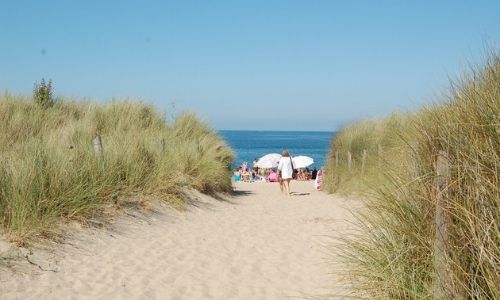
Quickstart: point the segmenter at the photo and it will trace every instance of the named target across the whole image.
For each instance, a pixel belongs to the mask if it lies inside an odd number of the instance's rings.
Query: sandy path
[[[58,272],[38,272],[34,274],[18,274],[1,279],[0,291],[2,299],[286,299],[290,297],[342,293],[342,287],[335,278],[335,267],[325,247],[337,233],[333,230],[344,230],[349,214],[344,208],[346,200],[315,191],[311,182],[292,182],[292,189],[296,194],[289,199],[280,193],[277,184],[255,183],[237,183],[236,188],[237,195],[220,202],[199,194],[189,211],[181,213],[166,208],[146,219],[136,218],[124,218],[115,224],[113,230],[86,229],[72,237],[69,244],[61,245],[53,266]]]

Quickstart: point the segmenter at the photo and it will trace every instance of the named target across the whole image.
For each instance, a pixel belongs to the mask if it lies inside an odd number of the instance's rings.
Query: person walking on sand
[[[280,174],[280,188],[283,192],[283,185],[284,187],[286,192],[289,197],[290,195],[290,182],[292,178],[293,174],[293,163],[288,151],[284,150],[278,164],[278,169]]]

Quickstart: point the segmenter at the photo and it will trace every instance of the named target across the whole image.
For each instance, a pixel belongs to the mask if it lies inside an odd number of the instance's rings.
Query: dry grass
[[[35,236],[47,236],[57,231],[61,220],[73,219],[82,220],[100,214],[104,208],[116,205],[132,196],[151,195],[178,206],[183,204],[182,189],[191,187],[204,192],[226,192],[231,190],[230,168],[233,157],[232,151],[214,131],[192,114],[183,114],[170,125],[155,108],[144,104],[131,102],[114,102],[107,104],[57,101],[54,106],[45,108],[35,104],[31,99],[5,93],[0,99],[0,226],[14,241],[23,242]],[[94,152],[92,141],[97,133],[103,138],[103,157],[97,157]],[[165,150],[160,147],[160,139],[165,139]]]
[[[359,155],[359,148],[373,149],[380,142],[384,148],[381,163],[377,158],[370,161],[369,171],[362,175],[357,163],[351,171],[346,170],[345,163],[340,160],[337,169],[331,155],[329,160],[327,184],[331,191],[338,190],[357,191],[359,186],[347,184],[351,181],[359,182],[370,194],[367,200],[367,210],[359,215],[358,236],[346,238],[342,249],[349,275],[358,294],[381,299],[392,298],[417,299],[434,297],[452,299],[500,299],[500,251],[499,210],[500,198],[499,190],[500,144],[500,55],[494,52],[481,69],[477,68],[452,86],[449,99],[441,104],[424,108],[416,114],[405,117],[405,121],[395,128],[390,128],[385,120],[374,122],[384,129],[369,130],[357,125],[345,128],[337,137],[333,144],[334,151],[351,151]],[[436,230],[436,213],[439,209],[444,212],[446,238],[441,271],[436,270]],[[437,174],[437,160],[440,155],[447,164],[447,173]],[[384,143],[381,137],[388,136],[393,144]],[[438,181],[444,182],[443,186],[437,186]],[[355,148],[351,143],[358,139]],[[447,277],[438,279],[438,274]]]

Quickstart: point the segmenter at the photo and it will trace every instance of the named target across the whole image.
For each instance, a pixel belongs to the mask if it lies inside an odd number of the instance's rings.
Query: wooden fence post
[[[101,136],[97,134],[93,141],[94,150],[97,157],[103,156],[102,155],[103,149]]]
[[[435,223],[436,229],[434,243],[434,265],[435,277],[433,285],[434,290],[433,295],[433,299],[452,299],[452,289],[450,288],[452,283],[447,262],[447,246],[449,235],[448,229],[450,224],[450,221],[446,211],[448,194],[447,189],[447,181],[449,174],[449,163],[447,157],[447,153],[440,150],[435,163],[436,176],[434,182],[436,193],[435,216]]]
[[[164,153],[165,151],[165,140],[163,137],[160,141],[160,149],[161,153]]]
[[[335,167],[338,168],[338,151],[336,151],[335,154]]]
[[[363,151],[362,158],[361,172],[363,175],[365,171],[365,167],[367,155],[367,151],[365,148]]]
[[[350,151],[347,152],[348,165],[348,169],[351,170],[352,162],[352,156]]]

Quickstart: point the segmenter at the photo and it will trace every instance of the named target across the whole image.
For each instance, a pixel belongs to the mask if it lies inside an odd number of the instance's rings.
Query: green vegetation
[[[409,115],[396,113],[385,119],[381,120],[369,120],[353,124],[340,130],[333,141],[326,168],[325,177],[325,189],[329,192],[342,192],[346,193],[359,192],[365,192],[370,190],[372,186],[376,186],[385,179],[384,175],[380,171],[381,168],[385,168],[388,164],[395,162],[395,166],[400,163],[407,153],[404,153],[405,147],[405,143],[401,136],[406,135],[405,130],[408,126]],[[348,167],[348,152],[351,152],[351,168]],[[363,166],[363,155],[365,149],[366,155]]]
[[[181,115],[170,125],[155,108],[143,104],[130,102],[115,102],[104,104],[58,101],[48,105],[39,105],[39,100],[11,96],[6,93],[0,97],[0,228],[14,240],[20,243],[37,236],[49,236],[58,231],[58,224],[66,220],[83,220],[100,214],[106,209],[113,208],[126,204],[140,205],[146,195],[183,207],[183,188],[194,188],[204,193],[227,192],[232,189],[230,180],[233,152],[214,131],[192,114]],[[96,155],[92,141],[97,134],[101,136],[103,149],[101,155]]]
[[[346,237],[341,247],[348,275],[358,296],[382,299],[418,299],[422,298],[469,299],[500,299],[500,233],[499,229],[500,199],[499,189],[500,149],[500,55],[494,52],[484,67],[452,85],[450,96],[445,103],[424,108],[413,115],[395,115],[383,120],[354,124],[343,129],[333,141],[327,169],[326,186],[329,191],[366,192],[366,210],[359,213],[356,235]],[[345,157],[347,151],[351,151],[353,159],[352,168],[348,169]],[[361,162],[364,148],[367,152],[364,174],[361,171]],[[338,163],[334,158],[337,151],[339,155]]]
[[[35,83],[33,91],[33,98],[34,102],[41,106],[42,108],[46,108],[51,107],[55,104],[55,101],[53,97],[52,83],[50,79],[48,83],[47,84],[43,78],[42,79],[40,84],[36,83]]]

